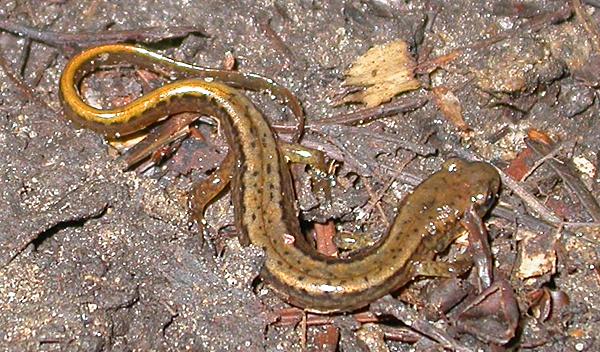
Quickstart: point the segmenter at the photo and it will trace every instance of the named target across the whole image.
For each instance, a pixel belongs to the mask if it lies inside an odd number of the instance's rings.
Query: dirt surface
[[[593,205],[599,194],[599,107],[596,88],[600,83],[597,61],[600,53],[599,8],[574,1],[285,1],[109,1],[0,1],[0,18],[59,36],[65,33],[98,33],[154,27],[196,26],[198,33],[147,45],[181,61],[219,68],[230,51],[240,71],[261,73],[286,86],[300,98],[309,122],[355,111],[361,106],[332,106],[343,90],[344,71],[372,46],[399,39],[406,41],[419,65],[421,89],[395,99],[424,102],[413,111],[389,116],[363,126],[326,125],[307,130],[303,144],[324,149],[339,162],[332,204],[324,206],[309,192],[299,192],[303,220],[336,220],[343,229],[383,233],[402,197],[452,155],[486,160],[511,174],[522,174],[516,161],[525,159],[530,167],[545,155],[552,155],[530,177],[518,182],[524,194],[505,184],[500,203],[508,212],[497,211],[488,219],[496,276],[506,279],[520,309],[519,325],[511,327],[516,335],[504,347],[542,351],[599,351],[600,310],[597,231],[549,224],[553,216],[574,223],[600,223]],[[64,119],[58,97],[58,78],[68,58],[87,42],[66,43],[27,39],[10,32],[0,32],[1,65],[0,75],[0,349],[15,351],[201,350],[282,351],[335,349],[348,350],[430,350],[442,348],[428,339],[397,341],[389,330],[402,324],[385,322],[365,334],[373,338],[387,334],[386,346],[369,343],[351,316],[342,317],[331,327],[273,326],[285,304],[257,279],[263,257],[261,249],[240,246],[232,236],[232,209],[226,195],[208,209],[209,233],[204,243],[186,208],[191,183],[216,166],[224,151],[223,141],[185,141],[174,158],[141,173],[120,171],[102,137],[86,130],[78,130]],[[124,71],[93,77],[87,85],[88,98],[106,106],[122,97],[136,96],[145,92],[139,78]],[[470,326],[466,316],[448,316],[472,328],[450,332],[465,349],[493,349],[485,337],[495,322],[483,319]],[[289,113],[265,94],[249,93],[252,99],[274,124],[291,124]],[[451,92],[460,105],[467,131],[445,114],[434,94],[438,87]],[[401,295],[404,300],[424,309],[428,304],[421,291],[432,290],[417,285]],[[552,139],[560,142],[536,157],[526,140]],[[531,198],[546,207],[550,215],[533,208]],[[205,124],[199,129],[209,135],[215,131]],[[424,283],[435,288],[439,281],[429,280]],[[201,157],[211,160],[207,165],[197,161]],[[543,135],[533,138],[531,128]],[[377,207],[368,202],[380,200]]]

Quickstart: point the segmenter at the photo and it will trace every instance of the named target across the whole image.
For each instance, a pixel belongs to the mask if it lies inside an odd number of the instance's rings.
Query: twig
[[[162,40],[179,38],[194,34],[208,36],[203,28],[199,26],[183,26],[163,28],[164,27],[150,27],[131,30],[95,32],[66,33],[40,30],[13,22],[5,19],[0,19],[0,29],[55,47],[67,50],[70,49],[75,49],[104,44],[129,41],[142,42],[157,42]]]
[[[503,171],[498,168],[496,168],[500,175],[502,180],[502,183],[509,188],[516,194],[532,209],[542,218],[547,221],[554,225],[558,225],[562,223],[562,219],[557,216],[547,207],[539,201],[535,197],[516,181],[509,176]]]
[[[36,88],[43,77],[43,75],[51,64],[56,58],[59,54],[55,51],[53,51],[47,55],[43,63],[44,64],[39,65],[37,70],[30,76],[32,77],[29,81],[32,86],[36,86]]]
[[[37,104],[45,110],[56,113],[47,103],[40,99],[36,97],[32,89],[19,78],[13,72],[0,51],[0,67],[4,72],[5,74],[17,89],[21,96],[24,100],[33,102]]]
[[[22,79],[25,75],[25,72],[31,48],[31,40],[27,38],[26,39],[24,45],[18,60],[19,74]]]
[[[600,242],[595,240],[583,237],[567,229],[571,228],[600,227],[600,222],[562,222],[559,224],[551,224],[528,214],[518,214],[513,210],[501,204],[494,206],[491,212],[493,216],[508,220],[517,224],[521,224],[529,228],[539,232],[550,231],[560,226],[564,228],[563,234],[573,237],[579,238],[589,243],[600,246]]]
[[[274,31],[270,25],[270,17],[269,19],[259,20],[258,21],[259,28],[261,29],[267,38],[273,45],[274,49],[285,56],[286,61],[290,64],[294,63],[297,59],[292,51],[285,43],[279,35],[279,34]]]
[[[583,0],[583,4],[584,3],[591,6],[595,7],[600,8],[600,0]]]
[[[562,162],[552,159],[548,160],[548,164],[561,178],[565,184],[576,196],[592,218],[596,222],[600,221],[600,206],[595,198],[585,186],[575,170],[575,168],[570,161]],[[525,142],[538,156],[548,154],[552,147],[535,141],[530,139],[526,139]]]
[[[369,195],[369,199],[368,205],[370,209],[366,211],[371,211],[375,207],[377,208],[380,214],[381,218],[384,222],[385,228],[389,228],[389,221],[382,206],[380,201],[388,187],[386,187],[376,194],[373,190],[368,179],[365,178],[363,181],[366,190]]]
[[[427,73],[431,72],[437,68],[455,60],[468,50],[478,50],[482,48],[490,46],[496,43],[514,36],[518,36],[523,34],[523,32],[528,30],[535,31],[542,29],[545,25],[558,23],[567,19],[572,15],[572,11],[570,7],[566,6],[566,7],[551,13],[541,15],[518,27],[517,28],[500,33],[491,38],[479,41],[468,46],[456,49],[445,55],[424,61],[418,64],[415,73]]]
[[[565,227],[575,228],[592,227],[596,227],[600,228],[600,222],[565,222],[561,225]]]
[[[327,126],[322,126],[319,131],[326,135],[337,136],[344,134],[354,136],[364,136],[376,141],[381,141],[394,144],[398,148],[413,152],[421,156],[429,156],[436,153],[436,149],[432,147],[425,145],[407,141],[401,140],[399,135],[389,133],[375,132],[370,131],[364,128],[358,127],[338,125],[331,125]]]
[[[336,115],[330,118],[318,119],[307,124],[306,129],[313,129],[318,126],[338,124],[348,125],[361,124],[371,122],[377,119],[383,118],[391,115],[413,111],[421,107],[426,104],[428,100],[424,98],[419,98],[415,99],[405,99],[396,101],[376,107],[368,108],[363,109],[349,113],[344,113]]]
[[[388,314],[392,315],[405,324],[409,326],[414,330],[424,335],[431,338],[445,348],[457,351],[469,351],[471,350],[454,339],[445,331],[437,327],[431,323],[421,318],[415,310],[403,303],[387,295],[371,304],[371,310],[377,314]]]
[[[564,144],[558,144],[550,151],[542,157],[536,161],[532,167],[521,177],[520,181],[522,182],[526,180],[533,172],[548,160],[550,159],[554,159],[555,156],[564,148]],[[558,159],[557,162],[561,162]]]
[[[401,163],[399,167],[395,168],[393,175],[390,179],[384,186],[376,195],[372,195],[367,207],[365,207],[366,212],[370,213],[375,205],[377,207],[380,213],[386,223],[386,229],[389,225],[389,221],[386,217],[380,204],[380,200],[382,199],[384,195],[392,185],[400,176],[406,165],[416,157],[416,154],[412,153],[409,158],[405,161]],[[371,193],[370,188],[366,183],[367,190]]]

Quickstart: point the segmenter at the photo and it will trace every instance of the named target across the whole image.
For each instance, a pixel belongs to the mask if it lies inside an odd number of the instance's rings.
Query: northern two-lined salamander
[[[137,46],[129,45],[107,45],[89,49],[72,58],[65,68],[60,83],[60,94],[66,116],[78,124],[109,136],[124,136],[143,129],[165,116],[181,112],[198,112],[219,118],[235,160],[231,188],[236,224],[244,241],[262,247],[267,253],[261,276],[283,299],[294,305],[316,312],[348,311],[365,306],[374,300],[401,287],[421,273],[418,269],[420,263],[431,260],[453,240],[464,213],[475,206],[483,216],[497,194],[500,183],[496,170],[488,164],[454,159],[447,161],[442,169],[423,182],[405,200],[388,233],[372,247],[346,259],[330,258],[317,253],[302,235],[294,206],[291,176],[274,134],[265,118],[244,95],[224,82],[251,89],[272,89],[288,100],[297,116],[299,107],[286,90],[259,76],[206,69],[178,62]],[[108,110],[95,109],[82,100],[77,86],[84,76],[103,66],[126,63],[161,72],[171,72],[175,78],[188,78],[165,85],[120,108]],[[192,76],[215,78],[212,82],[196,78]]]

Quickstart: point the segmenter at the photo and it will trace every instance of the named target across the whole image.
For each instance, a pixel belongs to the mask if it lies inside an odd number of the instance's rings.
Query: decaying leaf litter
[[[75,5],[56,1],[40,5],[6,2],[0,10],[8,22],[37,30],[28,34],[2,23],[1,28],[24,34],[30,39],[3,32],[1,104],[2,177],[1,242],[3,264],[0,303],[3,341],[14,350],[139,348],[220,350],[242,346],[246,350],[300,349],[305,338],[309,349],[317,340],[329,347],[355,351],[362,342],[374,349],[385,335],[390,349],[416,348],[423,350],[443,346],[457,350],[504,342],[516,329],[513,311],[496,309],[514,298],[520,311],[518,334],[508,345],[524,348],[594,350],[597,309],[597,178],[596,100],[598,43],[597,14],[593,3],[541,1],[537,4],[507,2],[382,4],[378,2],[292,3],[241,2],[227,7],[211,2],[181,11],[179,3],[166,1],[160,7],[125,1],[112,5],[92,1]],[[341,319],[308,316],[297,328],[272,326],[285,306],[265,288],[251,286],[261,262],[261,251],[240,248],[223,239],[226,232],[234,232],[227,195],[208,210],[217,247],[201,247],[196,228],[189,226],[186,203],[190,180],[177,173],[191,173],[191,179],[202,177],[189,163],[201,164],[193,152],[214,165],[223,151],[223,142],[195,138],[184,141],[175,157],[141,175],[118,172],[100,137],[86,131],[76,131],[61,119],[55,84],[69,53],[103,39],[103,35],[62,38],[63,33],[96,33],[111,28],[106,40],[181,38],[158,46],[174,58],[217,67],[231,50],[240,70],[258,72],[276,79],[299,95],[309,118],[303,144],[320,148],[340,162],[330,208],[302,204],[304,220],[334,220],[344,229],[382,233],[401,197],[451,154],[491,161],[516,182],[506,182],[501,201],[487,221],[496,277],[504,281],[471,303],[459,298],[473,291],[432,280],[417,283],[400,294],[407,307],[387,307],[391,302],[381,302],[375,307],[406,320],[413,307],[426,307],[436,287],[444,291],[442,306],[454,307],[446,316],[457,324],[443,334],[419,320],[429,339],[405,327],[378,324],[382,329],[366,333],[348,317]],[[388,103],[361,112],[359,105],[339,105],[353,88],[343,86],[346,70],[371,48],[404,42],[412,61],[407,72],[414,91],[397,96]],[[95,87],[103,97],[134,97],[143,91],[134,75],[107,73],[109,84]],[[279,106],[263,95],[250,96],[283,132],[290,132]],[[148,23],[148,27],[185,29],[158,32],[134,27],[133,23]],[[335,329],[311,326],[328,319],[333,321]],[[214,129],[202,124],[200,131],[211,138]],[[353,319],[372,322],[373,317],[361,313]],[[360,120],[372,122],[365,126],[349,126]],[[489,309],[505,313],[489,316]]]

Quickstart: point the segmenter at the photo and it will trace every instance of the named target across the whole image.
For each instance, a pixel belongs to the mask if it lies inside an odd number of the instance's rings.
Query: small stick
[[[55,47],[65,49],[74,49],[105,44],[129,41],[142,42],[157,42],[162,40],[179,38],[194,34],[208,36],[203,28],[196,26],[179,26],[166,28],[158,27],[149,27],[132,30],[93,32],[68,33],[39,30],[4,19],[0,19],[0,29]]]

